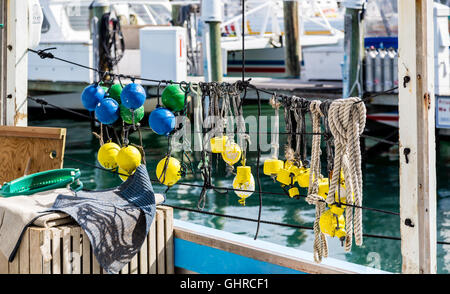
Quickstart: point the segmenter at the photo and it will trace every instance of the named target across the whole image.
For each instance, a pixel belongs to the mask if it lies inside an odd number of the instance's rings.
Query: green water
[[[383,154],[367,160],[364,166],[364,193],[363,206],[398,212],[399,208],[398,157],[394,154],[389,155]],[[337,238],[328,238],[330,257],[397,273],[401,271],[401,262],[400,241],[365,237],[363,247],[358,247],[354,245],[350,253],[346,253]],[[90,123],[68,119],[37,120],[29,121],[29,125],[59,127],[67,128],[66,156],[96,165],[96,157],[99,146],[98,140],[91,135]],[[262,220],[287,223],[312,227],[315,215],[314,207],[306,203],[303,198],[299,200],[291,199],[287,196],[263,194]],[[450,242],[450,184],[448,180],[450,171],[450,142],[442,142],[437,160],[437,183],[438,187],[437,216],[438,240]],[[297,229],[266,224],[261,224],[258,239],[312,252],[314,235],[311,230]],[[259,206],[259,199],[256,193],[246,200],[246,206],[241,206],[237,201],[237,196],[231,191],[226,196],[209,190],[204,210],[220,213],[257,219]],[[178,210],[174,210],[174,218],[254,238],[257,223]],[[372,211],[363,210],[363,231],[367,234],[394,236],[400,237],[399,217]],[[118,176],[107,172],[65,159],[64,167],[80,168],[82,175],[81,179],[87,189],[100,189],[114,187],[122,183]],[[144,131],[143,140],[146,153],[147,168],[152,178],[156,178],[155,169],[157,162],[162,159],[167,150],[167,138],[156,135],[151,131]],[[166,203],[191,208],[197,208],[197,203],[201,188],[185,186],[175,186],[168,190]],[[450,273],[450,245],[438,245],[438,273]],[[232,187],[233,174],[228,176],[221,164],[216,170],[214,162],[213,168],[214,176],[212,185],[223,187]],[[280,186],[262,173],[262,163],[261,166],[261,183],[264,191],[282,193]],[[249,152],[247,164],[252,166],[253,175],[256,175],[256,152]],[[200,175],[188,175],[182,181],[203,185]],[[244,109],[244,115],[256,115],[256,105],[246,105]],[[272,116],[272,109],[267,105],[263,105],[262,115]],[[167,187],[154,183],[155,192],[164,192]],[[139,143],[137,133],[130,135],[130,142]],[[280,134],[280,145],[285,145],[286,137]],[[284,122],[280,119],[280,130],[284,131]],[[263,152],[262,162],[269,152]],[[367,144],[372,144],[368,139]]]

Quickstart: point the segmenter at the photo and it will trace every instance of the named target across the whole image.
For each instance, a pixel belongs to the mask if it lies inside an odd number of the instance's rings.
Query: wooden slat
[[[138,254],[136,254],[131,260],[130,262],[130,266],[129,273],[132,274],[138,274]]]
[[[121,269],[120,274],[128,274],[129,272],[129,263],[127,264]]]
[[[8,261],[6,257],[4,256],[2,252],[0,252],[0,274],[8,274]]]
[[[85,274],[91,274],[91,251],[90,242],[88,237],[84,231],[82,233],[82,262],[83,268],[82,273]]]
[[[93,252],[92,247],[91,248],[92,264],[92,274],[101,274],[101,271],[100,266]]]
[[[147,242],[148,244],[148,236],[147,236],[144,241],[140,250],[139,257],[139,264],[140,274],[147,274],[148,272],[148,247]]]
[[[47,256],[51,257],[51,233],[48,229],[46,230],[42,230],[40,235],[41,239],[41,244],[44,244],[43,249],[42,247],[41,253],[43,257],[43,274],[51,274],[51,259],[46,259]]]
[[[28,228],[24,233],[22,237],[22,239],[17,254],[19,258],[19,273],[22,274],[29,274],[30,272],[30,256],[29,237],[29,233],[30,229]]]
[[[55,274],[61,274],[61,230],[57,228],[52,228],[50,229],[52,238],[51,242],[52,246],[52,273]]]
[[[13,261],[8,263],[8,270],[9,274],[19,274],[19,257],[16,253],[16,255],[13,260]]]
[[[156,210],[156,237],[157,259],[157,273],[160,274],[165,274],[165,251],[164,244],[165,246],[164,217],[164,212],[160,210]]]
[[[18,137],[33,138],[56,139],[62,139],[62,137],[66,135],[66,128],[37,127],[32,127],[26,126],[28,127],[12,126],[0,126],[0,136],[5,137]]]
[[[42,274],[42,255],[40,251],[41,241],[40,243],[41,239],[40,237],[41,231],[37,229],[31,228],[30,229],[30,273],[33,274]]]
[[[65,227],[63,228],[62,229],[62,266],[63,274],[70,274],[71,272],[71,260],[70,256],[71,248],[70,227]]]
[[[156,274],[157,272],[157,266],[156,257],[157,253],[156,246],[156,217],[154,217],[153,221],[150,227],[149,233],[147,237],[148,241],[147,246],[148,244],[148,258],[149,274]]]
[[[166,274],[174,274],[174,258],[173,235],[173,209],[169,207],[163,206],[159,206],[158,208],[164,211],[165,239],[165,246]]]
[[[82,256],[81,247],[81,228],[77,226],[73,226],[72,228],[71,226],[72,246],[72,257],[71,255],[72,261],[72,273],[75,274],[80,274],[81,272],[81,254]]]

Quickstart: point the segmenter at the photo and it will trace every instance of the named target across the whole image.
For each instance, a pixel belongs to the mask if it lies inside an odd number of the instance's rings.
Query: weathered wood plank
[[[147,236],[144,241],[140,250],[139,257],[139,266],[140,274],[147,274],[148,272],[148,247],[147,243],[148,241],[148,236]]]
[[[30,228],[30,273],[33,274],[42,274],[42,255],[40,249],[41,243],[41,239],[40,237],[41,231],[33,228]]]
[[[85,274],[90,274],[92,273],[91,266],[91,248],[89,239],[85,232],[83,230],[82,235],[82,266],[83,268],[82,273]]]
[[[81,228],[77,226],[72,226],[71,228],[72,244],[72,252],[71,256],[72,262],[72,273],[75,274],[81,274],[81,257],[82,253],[81,248]]]
[[[435,106],[434,83],[434,62],[433,1],[419,0],[414,1],[398,0],[399,17],[398,24],[399,34],[398,38],[399,50],[398,70],[399,84],[399,118],[400,206],[400,222],[402,262],[402,272],[411,274],[428,273],[436,273],[436,243],[436,195]]]
[[[14,257],[13,261],[8,263],[8,270],[9,274],[19,274],[19,257],[16,253],[15,259]]]
[[[166,269],[166,273],[169,274],[174,274],[174,250],[173,241],[174,243],[173,236],[173,209],[169,207],[165,206],[159,206],[158,208],[164,211],[165,237],[165,241]]]
[[[160,274],[165,274],[165,237],[164,216],[164,212],[160,210],[156,210],[156,237],[157,259],[157,273]]]
[[[51,231],[52,241],[51,239],[52,247],[52,273],[55,274],[61,274],[61,230],[58,228],[51,228],[50,231]]]
[[[29,236],[29,229],[26,229],[22,237],[22,239],[17,254],[19,258],[19,273],[22,274],[29,274],[30,272],[30,257]]]
[[[101,269],[96,257],[95,256],[91,247],[92,261],[92,274],[101,274]]]
[[[4,256],[2,252],[0,252],[0,274],[8,274],[9,269],[8,266],[8,262],[7,257]]]
[[[43,244],[41,247],[41,253],[43,257],[43,274],[51,274],[51,256],[52,258],[51,251],[51,233],[48,229],[46,230],[42,230],[40,235],[41,239],[41,244]]]
[[[148,248],[148,258],[149,274],[156,274],[157,272],[157,263],[156,258],[157,254],[156,241],[156,216],[155,216],[151,225],[150,228],[148,236],[148,244],[147,242]]]
[[[120,274],[129,274],[129,263],[127,264],[121,269]]]
[[[130,266],[129,273],[132,274],[138,274],[138,254],[136,254],[132,259],[130,262]]]
[[[63,227],[62,230],[62,266],[63,274],[70,274],[72,273],[71,264],[71,241],[70,228],[68,227]]]

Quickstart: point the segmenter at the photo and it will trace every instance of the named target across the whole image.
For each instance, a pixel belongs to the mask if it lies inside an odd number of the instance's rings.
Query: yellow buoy
[[[270,176],[274,176],[278,174],[279,172],[283,167],[284,163],[282,160],[276,159],[270,158],[272,159],[266,159],[264,163],[263,170],[264,174]]]
[[[210,139],[211,151],[213,153],[220,153],[224,151],[228,138],[227,136],[222,136],[220,137],[214,137]]]
[[[320,229],[322,233],[326,234],[332,237],[337,237],[341,240],[345,239],[346,234],[345,227],[345,218],[342,214],[338,215],[334,214],[331,210],[326,210],[321,216],[319,222]]]
[[[240,198],[239,203],[243,205],[245,205],[245,199],[252,195],[255,190],[255,181],[253,176],[251,173],[251,168],[248,166],[238,166],[237,169],[237,174],[233,181],[233,189],[244,190],[246,191],[234,191],[239,198]]]
[[[128,172],[119,167],[118,170],[119,176],[122,181],[126,181],[130,175],[134,174],[135,171],[132,171],[132,173],[128,173]]]
[[[293,187],[288,190],[289,194],[290,197],[292,198],[300,195],[299,190],[297,187]]]
[[[233,143],[225,145],[225,149],[221,154],[223,159],[227,164],[232,165],[233,165],[238,162],[241,156],[241,149],[239,145],[233,142]]]
[[[295,174],[293,173],[289,170],[285,168],[283,168],[279,170],[279,171],[276,178],[277,181],[284,185],[290,185],[296,183]]]
[[[112,142],[108,142],[108,143],[102,145],[99,150],[98,153],[97,158],[99,163],[103,168],[113,170],[111,169],[115,169],[118,165],[116,159],[116,158],[120,150],[120,146],[117,144]]]
[[[166,169],[165,173],[163,173],[166,164],[167,158],[168,157],[164,157],[158,164],[156,168],[156,175],[158,179],[163,185],[170,186],[174,185],[181,177],[181,164],[176,158],[170,157],[169,158]]]
[[[318,182],[319,187],[318,191],[318,195],[326,199],[329,191],[329,187],[328,178],[322,178],[320,179],[319,180],[319,184]]]
[[[300,187],[305,188],[309,187],[309,186],[310,168],[301,167],[297,176],[297,181]]]
[[[142,157],[140,152],[136,147],[129,145],[129,146],[121,148],[116,158],[118,166],[123,170],[130,174],[141,164]]]

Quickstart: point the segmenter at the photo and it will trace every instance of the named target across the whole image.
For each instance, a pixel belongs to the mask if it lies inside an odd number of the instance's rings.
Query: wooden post
[[[28,0],[3,0],[1,6],[5,26],[2,30],[2,46],[3,50],[1,63],[2,71],[1,90],[0,125],[19,126],[26,126],[27,122],[28,62]]]
[[[362,57],[363,51],[362,23],[360,20],[361,9],[357,8],[352,8],[357,6],[350,7],[346,7],[345,18],[345,32],[344,43],[346,60],[344,60],[345,64],[346,85],[344,87],[344,97],[357,97],[359,94],[357,83],[362,87]]]
[[[223,77],[221,42],[221,33],[220,24],[222,20],[222,5],[220,0],[202,0],[201,9],[202,20],[204,24],[203,41],[204,53],[203,51],[204,59],[204,73],[206,81],[214,81],[221,82]]]
[[[222,82],[223,75],[222,62],[221,39],[221,33],[220,22],[216,21],[211,21],[213,22],[208,22],[209,30],[210,50],[211,62],[210,60],[211,70],[211,75],[212,81]]]
[[[402,273],[436,273],[436,192],[435,147],[435,109],[434,82],[433,1],[423,0],[398,0],[399,60],[398,64],[399,84],[400,176],[400,218],[402,262]]]
[[[291,0],[289,1],[283,1],[284,28],[285,42],[285,55],[286,73],[287,77],[294,78],[300,78],[300,44],[299,37],[298,4],[297,0]]]

